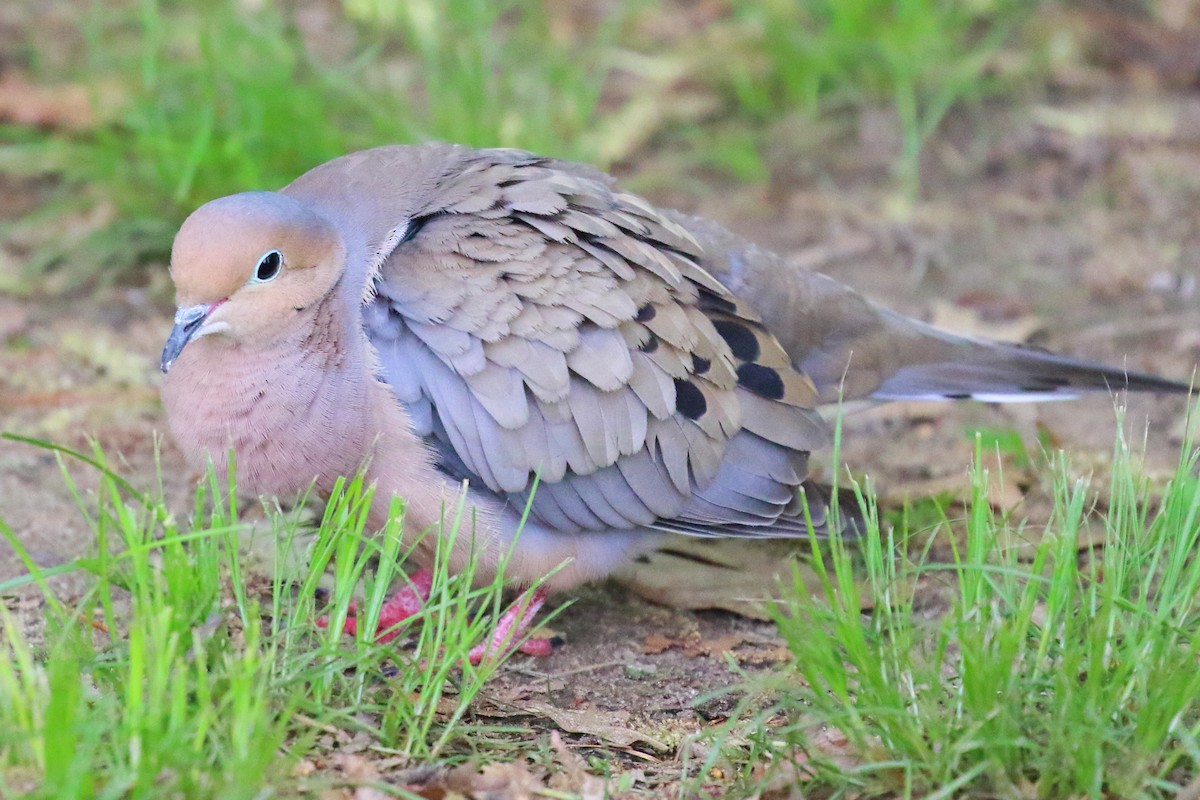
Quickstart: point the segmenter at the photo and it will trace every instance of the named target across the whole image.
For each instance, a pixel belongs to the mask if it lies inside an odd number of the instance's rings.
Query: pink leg
[[[469,654],[471,664],[478,665],[486,659],[494,658],[512,649],[515,642],[522,638],[547,598],[547,592],[540,588],[524,594],[504,613],[498,622],[489,640],[474,647]],[[519,651],[532,656],[547,656],[554,650],[550,640],[542,638],[529,640],[520,645]]]
[[[423,567],[409,576],[410,583],[392,595],[381,607],[376,631],[377,641],[382,643],[390,641],[400,635],[402,628],[401,623],[418,613],[429,596],[431,591],[433,576],[431,571]],[[344,632],[353,635],[357,632],[356,606],[352,602],[344,627]],[[328,617],[322,617],[317,620],[318,627],[324,628],[328,626]]]

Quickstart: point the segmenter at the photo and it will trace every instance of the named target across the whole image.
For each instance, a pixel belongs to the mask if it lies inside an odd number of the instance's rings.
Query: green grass
[[[0,170],[57,177],[44,207],[0,229],[0,237],[37,245],[22,265],[27,284],[56,288],[140,278],[139,265],[166,260],[172,235],[186,214],[207,200],[241,190],[279,188],[311,167],[347,152],[376,145],[438,139],[478,146],[514,146],[606,166],[638,147],[663,146],[692,152],[690,159],[746,182],[766,182],[773,170],[824,144],[820,136],[866,108],[893,108],[902,143],[894,164],[900,195],[912,203],[920,189],[920,152],[949,111],[1013,87],[1012,69],[998,71],[996,54],[1039,9],[1039,0],[820,0],[813,2],[726,0],[706,30],[655,35],[667,11],[637,0],[580,9],[532,0],[347,0],[328,10],[319,33],[302,34],[299,16],[288,4],[209,0],[186,4],[155,0],[117,3],[89,3],[79,14],[79,54],[27,54],[41,80],[83,82],[90,90],[98,122],[89,130],[47,133],[10,127],[0,132]],[[670,111],[674,84],[694,84],[727,102],[715,111]],[[1022,69],[1031,69],[1037,46],[1024,45]],[[685,174],[661,178],[677,184]]]
[[[1011,39],[1013,31],[1035,14],[1039,4],[1033,0],[816,0],[802,3],[780,0],[730,0],[732,31],[728,36],[735,56],[723,51],[708,59],[707,73],[717,85],[723,85],[733,100],[734,118],[759,129],[798,114],[809,119],[880,106],[894,110],[902,143],[894,167],[900,190],[912,200],[919,191],[921,150],[952,107],[965,102],[975,102],[1010,85],[1002,78],[986,73],[997,51]],[[760,162],[766,140],[762,136],[730,138],[713,159],[751,171],[755,158],[744,151],[751,147]]]
[[[296,783],[291,767],[314,748],[322,730],[364,731],[375,745],[414,762],[460,760],[481,736],[504,734],[505,729],[476,727],[464,718],[476,695],[501,662],[471,667],[465,658],[499,617],[502,578],[472,590],[473,566],[451,577],[440,545],[432,596],[407,629],[409,643],[377,644],[361,632],[356,639],[338,634],[353,595],[362,590],[363,631],[373,630],[378,610],[398,573],[400,502],[394,506],[393,524],[379,536],[365,536],[366,510],[372,493],[356,478],[335,491],[315,532],[303,534],[295,516],[271,515],[269,534],[281,551],[266,579],[247,570],[239,543],[249,532],[237,516],[236,498],[212,480],[198,493],[192,518],[177,520],[159,498],[139,492],[112,472],[98,451],[91,457],[57,448],[55,455],[85,461],[102,473],[95,493],[72,490],[96,537],[95,553],[62,566],[41,570],[0,519],[0,533],[24,560],[29,575],[0,585],[3,593],[33,582],[40,587],[47,616],[43,640],[33,646],[16,621],[0,608],[0,796],[42,798],[141,797],[254,798]],[[50,587],[53,576],[69,572],[86,573],[88,589],[69,605]],[[326,608],[316,606],[318,584],[327,573],[334,578]],[[462,505],[451,511],[453,536],[470,528]],[[292,574],[287,566],[301,547],[306,565]],[[329,613],[333,624],[323,631],[313,625],[319,613]]]
[[[18,224],[15,232],[46,227],[46,219],[101,202],[111,205],[112,220],[81,236],[64,238],[57,227],[24,271],[33,279],[59,267],[67,284],[94,279],[116,280],[143,262],[165,260],[174,231],[189,212],[207,200],[239,191],[282,187],[309,168],[351,151],[379,145],[436,139],[478,146],[517,146],[552,155],[598,160],[605,148],[592,133],[613,39],[624,15],[614,12],[577,41],[573,34],[553,35],[552,18],[533,0],[349,0],[330,38],[346,37],[340,46],[302,35],[286,6],[268,2],[256,10],[236,0],[207,0],[189,5],[143,0],[132,6],[95,4],[82,17],[83,52],[78,73],[59,76],[88,84],[100,121],[92,130],[46,138],[24,134],[0,158],[9,170],[46,171],[62,178],[55,202]]]
[[[823,596],[810,597],[799,579],[789,600],[777,609],[776,622],[796,661],[786,672],[748,681],[755,694],[740,718],[721,733],[726,756],[741,764],[747,789],[766,781],[800,782],[810,797],[1172,797],[1200,770],[1200,558],[1200,482],[1196,475],[1200,455],[1189,442],[1174,477],[1159,498],[1133,466],[1123,437],[1115,444],[1108,508],[1091,514],[1088,481],[1073,478],[1061,453],[1052,463],[1055,509],[1047,525],[1035,527],[996,516],[987,501],[988,472],[976,461],[965,527],[959,538],[940,531],[953,545],[951,563],[935,563],[924,549],[911,550],[906,531],[869,532],[861,552],[853,555],[839,539],[813,545],[814,562],[825,581]],[[950,594],[949,610],[931,619],[918,606],[934,583]],[[1089,526],[1103,526],[1104,550],[1094,554],[1080,543]],[[868,581],[855,583],[864,566]]]
[[[965,519],[929,530],[880,529],[868,489],[863,496],[870,529],[857,549],[838,539],[812,542],[812,561],[824,590],[811,597],[801,573],[774,618],[795,662],[778,670],[744,676],[740,707],[715,734],[707,763],[685,765],[683,774],[706,775],[719,760],[735,774],[734,797],[797,784],[812,797],[1172,797],[1200,771],[1200,560],[1200,453],[1188,442],[1172,481],[1154,490],[1137,471],[1123,437],[1116,440],[1105,508],[1096,511],[1088,480],[1075,478],[1062,454],[1049,459],[1055,507],[1044,527],[998,516],[987,503],[989,476],[982,466],[983,434],[976,434],[979,452]],[[249,527],[238,518],[233,492],[209,478],[188,521],[177,519],[157,496],[142,494],[109,470],[100,451],[90,456],[57,449],[56,455],[86,462],[101,472],[99,490],[73,494],[97,537],[95,553],[60,567],[39,568],[0,520],[0,533],[24,560],[29,575],[0,585],[0,593],[36,583],[45,602],[46,629],[31,640],[7,612],[0,611],[0,793],[7,797],[259,797],[264,792],[306,788],[291,767],[318,747],[323,730],[361,731],[384,752],[417,763],[451,764],[472,755],[503,759],[527,733],[472,724],[471,703],[497,665],[473,668],[462,662],[500,612],[501,582],[471,590],[471,570],[453,577],[439,559],[433,594],[402,647],[337,635],[352,598],[361,592],[365,630],[370,630],[402,556],[396,535],[364,536],[368,491],[355,479],[336,491],[315,531],[303,534],[296,516],[270,515],[270,538],[281,552],[264,578],[240,555]],[[70,605],[53,590],[51,580],[66,571],[88,575],[88,590]],[[327,607],[317,608],[318,584],[332,576]],[[1104,528],[1104,552],[1092,551],[1094,525]],[[319,612],[333,618],[329,631],[312,626]],[[452,531],[467,521],[460,505]],[[931,591],[943,598],[929,614]]]

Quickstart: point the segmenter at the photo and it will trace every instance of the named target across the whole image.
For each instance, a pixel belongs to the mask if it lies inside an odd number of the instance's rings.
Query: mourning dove
[[[288,496],[311,487],[328,494],[337,478],[362,469],[377,488],[370,524],[382,528],[393,495],[408,502],[402,530],[407,543],[439,524],[465,480],[475,513],[473,536],[458,536],[450,565],[460,569],[474,548],[482,581],[509,552],[505,576],[527,586],[561,566],[542,586],[551,592],[604,576],[672,531],[701,536],[799,536],[824,523],[825,507],[802,491],[809,452],[830,443],[830,428],[817,412],[822,403],[855,399],[968,398],[993,401],[1062,398],[1087,390],[1187,391],[1186,385],[1012,345],[952,335],[875,305],[827,276],[803,270],[705,220],[656,208],[595,169],[517,151],[430,144],[360,151],[318,166],[278,192],[251,192],[213,200],[190,215],[175,238],[170,265],[180,307],[162,356],[164,402],[171,431],[191,464],[226,470],[229,450],[236,454],[236,479],[242,493]],[[414,551],[417,561],[432,559],[428,536]],[[527,502],[529,518],[513,544]]]

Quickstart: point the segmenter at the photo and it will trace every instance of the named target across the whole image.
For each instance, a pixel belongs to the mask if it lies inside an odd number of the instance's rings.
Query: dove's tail
[[[852,289],[820,273],[797,268],[778,255],[762,249],[711,222],[677,213],[673,218],[689,230],[705,248],[704,267],[756,310],[792,359],[794,366],[813,380],[823,402],[907,399],[971,399],[1000,402],[1068,399],[1085,392],[1130,390],[1166,393],[1187,393],[1190,385],[1113,366],[1087,362],[1033,348],[952,334],[879,306]]]
[[[919,331],[927,341],[923,350],[928,359],[904,364],[891,373],[870,396],[880,400],[913,399],[971,399],[988,402],[1014,402],[1071,399],[1082,393],[1095,391],[1114,392],[1124,390],[1164,393],[1187,393],[1193,389],[1187,384],[1153,375],[1073,358],[1032,347],[953,335],[916,321],[905,319],[904,323],[910,332]]]

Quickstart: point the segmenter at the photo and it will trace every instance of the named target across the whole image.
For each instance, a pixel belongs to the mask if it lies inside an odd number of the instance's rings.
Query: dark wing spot
[[[757,359],[760,354],[760,348],[753,331],[740,322],[729,320],[714,320],[713,325],[729,346],[734,356],[740,360],[749,362]]]
[[[711,366],[711,361],[708,359],[693,355],[693,373],[697,375],[702,375],[708,372]]]
[[[639,309],[636,316],[636,321],[640,323],[645,323],[654,319],[656,315],[656,308],[650,304],[646,304]]]
[[[701,288],[697,303],[698,307],[703,311],[712,311],[724,313],[732,315],[737,313],[737,307],[735,303],[725,298],[718,296],[707,290]]]
[[[643,343],[639,345],[639,350],[644,353],[653,353],[658,349],[659,341],[658,337],[652,334]]]
[[[434,213],[411,218],[403,235],[396,244],[397,248],[408,242],[412,241],[424,227],[427,223],[445,213],[439,211]]]
[[[778,372],[768,367],[752,363],[746,363],[739,366],[737,372],[739,385],[758,396],[773,400],[781,400],[784,395],[784,384]]]
[[[946,399],[955,400],[968,400],[972,399],[972,393],[945,393],[944,396]]]
[[[674,382],[676,391],[676,409],[687,418],[694,420],[704,415],[707,409],[707,404],[704,396],[698,388],[688,381],[676,379]]]

